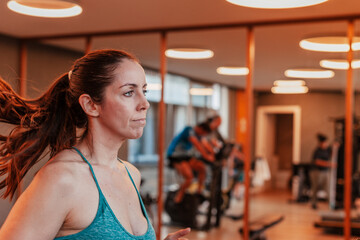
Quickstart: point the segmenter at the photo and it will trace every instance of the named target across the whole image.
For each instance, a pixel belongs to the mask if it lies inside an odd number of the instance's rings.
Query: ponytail
[[[53,83],[49,90],[37,99],[31,100],[24,99],[15,93],[10,86],[4,80],[0,79],[0,122],[16,125],[7,137],[0,134],[0,180],[0,190],[5,188],[6,190],[2,197],[8,197],[12,198],[19,184],[25,175],[32,166],[39,161],[46,149],[50,153],[50,158],[62,150],[72,147],[76,142],[76,132],[77,128],[83,129],[82,138],[88,134],[88,118],[78,102],[79,97],[84,93],[89,94],[94,102],[99,104],[103,101],[104,97],[105,88],[112,83],[115,75],[114,71],[124,59],[138,62],[137,58],[124,51],[107,49],[94,51],[76,60],[70,72],[63,75]]]
[[[39,161],[46,148],[49,146],[50,158],[62,150],[70,147],[75,144],[76,138],[76,121],[80,105],[68,96],[69,81],[68,74],[64,74],[54,82],[47,92],[37,99],[31,100],[27,100],[21,97],[13,91],[11,87],[4,80],[0,79],[0,122],[16,125],[8,136],[0,135],[0,180],[0,189],[7,188],[1,197],[12,199],[19,184],[30,168]],[[81,126],[87,122],[84,118],[85,113],[82,112],[82,117]]]

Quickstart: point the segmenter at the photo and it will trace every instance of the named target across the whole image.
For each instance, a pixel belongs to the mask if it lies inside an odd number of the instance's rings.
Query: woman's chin
[[[133,133],[129,138],[130,139],[136,139],[140,138],[143,134],[143,131],[137,133]]]

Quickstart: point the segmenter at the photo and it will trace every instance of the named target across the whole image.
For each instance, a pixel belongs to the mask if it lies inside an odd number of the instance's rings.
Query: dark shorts
[[[174,168],[174,163],[179,163],[184,161],[188,161],[193,157],[192,155],[184,154],[184,155],[168,156],[167,157],[169,160],[169,166],[170,168]]]

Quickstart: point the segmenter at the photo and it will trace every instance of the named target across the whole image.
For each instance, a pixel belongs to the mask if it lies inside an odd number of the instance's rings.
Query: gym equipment
[[[292,193],[292,201],[297,202],[307,202],[310,198],[309,194],[310,186],[310,178],[309,173],[311,169],[311,164],[294,164],[293,166],[292,187],[291,185]]]
[[[344,219],[345,215],[344,211],[340,210],[333,210],[335,211],[331,211],[321,212],[319,215],[321,216],[321,220],[315,222],[314,225],[316,227],[321,228],[341,234],[343,232],[344,226]],[[352,211],[350,216],[351,220],[351,230],[352,234],[356,235],[360,235],[360,218],[359,214],[355,211]]]
[[[234,180],[229,189],[225,192],[222,191],[222,160],[228,158],[235,144],[228,143],[222,148],[216,156],[216,161],[211,164],[211,169],[212,175],[210,187],[210,191],[209,206],[207,214],[207,219],[205,224],[203,227],[204,230],[208,230],[212,227],[220,227],[221,218],[224,214],[225,210],[230,206],[231,191],[232,191],[234,187],[236,182]],[[228,216],[224,215],[234,220],[239,220],[244,217],[241,215],[234,215]],[[243,165],[242,161],[238,160],[235,167],[239,170],[243,170]],[[252,165],[252,170],[254,167]],[[235,176],[237,178],[239,177]]]
[[[334,210],[336,207],[336,185],[337,173],[337,169],[335,168],[331,168],[330,171],[329,191],[329,205],[330,209]],[[337,166],[338,164],[338,153],[339,149],[337,145],[333,145],[332,147],[332,151],[331,162],[334,166]]]
[[[265,235],[266,230],[281,222],[284,218],[284,216],[282,215],[266,215],[250,222],[249,225],[249,236],[251,240],[266,240],[266,233]],[[239,230],[240,234],[242,234],[243,236],[244,230],[242,227]]]
[[[320,213],[320,219],[313,224],[316,227],[334,231],[342,232],[344,225],[344,216],[345,214],[343,210],[344,206],[344,163],[345,137],[344,131],[345,129],[345,118],[338,118],[334,119],[335,125],[335,137],[340,144],[337,150],[337,154],[336,159],[331,160],[333,161],[337,160],[337,164],[336,173],[334,170],[331,174],[332,180],[331,178],[330,188],[329,205],[332,210]],[[358,172],[358,161],[360,150],[360,136],[359,132],[360,120],[355,118],[354,118],[353,141],[353,159],[352,183],[351,204],[353,207],[355,199],[360,197],[360,176]],[[360,234],[360,215],[359,215],[351,211],[351,229],[353,233]]]
[[[177,192],[173,190],[168,192],[165,202],[165,210],[168,214],[171,220],[172,224],[188,227],[196,228],[204,230],[209,230],[211,227],[220,225],[220,220],[222,212],[221,207],[222,203],[221,182],[221,166],[217,162],[211,165],[212,169],[212,173],[210,191],[210,197],[206,199],[203,195],[195,194],[185,193],[183,200],[179,203],[174,203],[174,198]],[[210,202],[206,214],[206,221],[203,226],[199,226],[196,217],[198,213],[198,208],[201,203],[206,200]],[[215,223],[212,221],[215,214]]]
[[[228,200],[230,192],[223,193],[221,189],[222,166],[220,161],[216,161],[210,165],[211,167],[211,171],[210,196],[205,198],[203,195],[194,193],[185,193],[183,200],[179,203],[175,203],[174,200],[177,190],[169,190],[165,202],[164,208],[171,220],[171,224],[187,227],[189,226],[193,228],[207,231],[214,227],[219,227],[220,225],[221,218],[228,204]],[[198,208],[203,201],[209,201],[208,207],[205,213],[199,213]],[[206,215],[205,223],[201,226],[197,219],[198,213]],[[238,220],[242,218],[242,215],[236,216],[230,215],[232,216],[226,216],[234,220]]]
[[[177,192],[178,191],[169,191],[166,198],[165,203],[165,210],[170,217],[172,223],[180,226],[187,227],[198,228],[196,218],[198,207],[201,201],[201,197],[197,194],[193,194],[185,193],[183,199],[180,203],[175,203],[174,198]]]
[[[199,228],[203,230],[208,230],[212,227],[219,227],[221,218],[225,210],[229,205],[230,192],[223,194],[221,187],[222,185],[222,160],[230,155],[231,151],[235,144],[224,144],[215,157],[215,161],[211,163],[200,157],[196,158],[210,166],[211,170],[210,197],[206,199],[202,195],[185,193],[183,200],[179,203],[174,203],[174,198],[176,194],[176,191],[169,191],[165,203],[165,210],[169,215],[172,223],[184,226],[189,226],[195,228]],[[209,204],[206,215],[206,223],[202,226],[198,226],[196,217],[200,203],[205,200],[208,200]],[[241,219],[243,217],[241,216],[228,216],[235,220]]]
[[[344,202],[344,165],[345,161],[344,157],[345,143],[345,118],[337,118],[339,119],[334,119],[335,123],[335,138],[340,142],[340,146],[338,147],[337,162],[337,172],[332,176],[336,176],[336,184],[335,188],[336,190],[331,197],[334,198],[335,194],[335,202],[332,198],[331,200],[332,205],[336,205],[331,207],[334,209],[342,209]],[[353,170],[353,182],[352,203],[356,197],[359,197],[359,183],[356,178],[357,178],[356,173],[358,170],[358,159],[360,151],[360,136],[359,132],[360,120],[355,118],[354,118],[353,141],[353,164],[352,162]]]
[[[207,214],[207,220],[204,226],[203,227],[204,230],[208,230],[213,226],[219,227],[220,225],[220,220],[222,212],[221,205],[222,207],[222,193],[221,189],[222,171],[222,165],[220,161],[216,161],[211,165],[212,175],[212,179],[210,189],[210,193],[209,206]],[[213,216],[215,212],[215,223],[213,223]]]

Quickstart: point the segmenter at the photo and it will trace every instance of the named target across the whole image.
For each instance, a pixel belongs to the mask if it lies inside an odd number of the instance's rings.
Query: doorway
[[[265,189],[286,189],[292,172],[292,165],[300,162],[300,135],[301,113],[301,107],[296,105],[294,106],[258,106],[257,113],[255,151],[256,157],[263,157],[268,161],[272,178],[270,181],[265,184]]]

